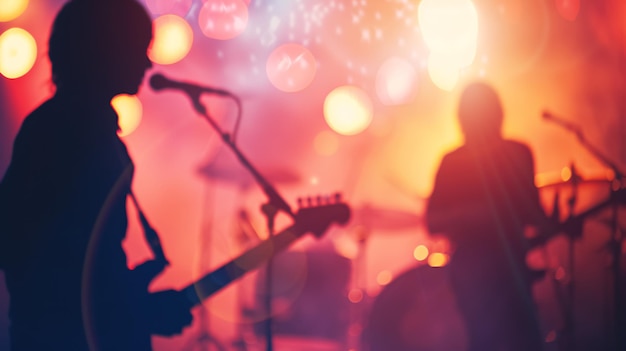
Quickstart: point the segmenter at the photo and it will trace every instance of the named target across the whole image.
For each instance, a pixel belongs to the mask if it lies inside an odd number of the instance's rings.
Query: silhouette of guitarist
[[[519,142],[504,139],[501,134],[503,111],[499,96],[489,85],[482,83],[469,84],[462,94],[458,109],[458,118],[465,140],[464,145],[444,156],[437,174],[427,209],[427,223],[430,234],[444,234],[454,245],[455,251],[449,264],[452,285],[460,313],[468,330],[469,343],[468,351],[489,351],[493,350],[524,351],[542,350],[543,345],[531,293],[531,279],[524,259],[530,246],[524,235],[526,227],[542,227],[549,223],[539,202],[538,191],[534,184],[534,163],[532,154],[527,146]]]
[[[126,202],[133,175],[133,164],[122,141],[117,137],[118,117],[110,105],[111,97],[121,93],[136,94],[147,69],[152,67],[146,52],[152,37],[151,19],[141,5],[133,0],[70,0],[55,18],[49,42],[49,56],[52,67],[52,80],[56,87],[54,95],[26,117],[15,141],[11,162],[0,188],[0,233],[2,241],[0,257],[10,295],[11,351],[52,350],[151,350],[150,334],[176,335],[192,320],[184,295],[170,291],[148,294],[144,284],[151,279],[127,268],[126,257],[121,245],[127,227]],[[164,267],[165,262],[155,261],[143,266],[141,270],[155,274]]]

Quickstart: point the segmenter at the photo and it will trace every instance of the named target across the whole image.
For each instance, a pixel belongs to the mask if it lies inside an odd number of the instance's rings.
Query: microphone
[[[205,86],[201,86],[193,83],[177,81],[170,79],[159,73],[155,73],[150,79],[150,86],[155,91],[166,89],[171,89],[183,91],[193,99],[197,98],[200,94],[205,93],[223,96],[232,96],[234,95],[225,90]]]
[[[576,125],[572,123],[561,118],[557,117],[550,112],[548,111],[543,111],[542,114],[543,119],[553,122],[560,125],[566,129],[572,131],[576,133],[580,133],[580,128]]]

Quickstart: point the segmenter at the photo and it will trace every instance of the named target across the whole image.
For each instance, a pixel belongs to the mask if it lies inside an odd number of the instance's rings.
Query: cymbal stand
[[[594,156],[613,171],[615,177],[611,195],[615,199],[612,210],[611,237],[607,245],[612,258],[611,270],[613,275],[614,323],[613,327],[614,337],[614,350],[621,351],[626,349],[626,318],[623,313],[626,309],[626,305],[624,301],[620,271],[621,267],[620,259],[622,254],[622,249],[624,236],[619,229],[618,220],[618,210],[619,196],[613,196],[617,190],[624,190],[623,187],[624,174],[619,167],[595,147],[588,142],[585,138],[580,127],[574,125],[568,122],[561,122],[560,124],[570,131],[574,133],[582,146],[583,146]]]
[[[218,133],[222,140],[234,153],[240,162],[250,173],[266,195],[269,201],[261,206],[261,210],[267,220],[267,227],[270,240],[274,233],[274,224],[276,216],[280,210],[295,220],[295,215],[288,204],[279,194],[273,185],[264,177],[258,171],[243,154],[236,145],[230,134],[223,132],[219,125],[216,123],[200,100],[202,91],[198,90],[191,92],[187,92],[193,107],[199,115],[205,118],[214,130]],[[273,351],[272,332],[272,315],[271,294],[272,272],[273,259],[270,258],[267,264],[266,285],[268,292],[266,296],[267,321],[265,326],[266,342],[266,351]],[[239,99],[233,95],[228,95],[234,99],[239,109],[238,113],[241,114],[241,104]]]
[[[187,342],[186,346],[181,350],[186,351],[193,350],[198,346],[200,351],[208,351],[211,344],[219,351],[226,351],[226,349],[219,340],[212,335],[209,330],[209,320],[206,311],[206,307],[202,303],[199,307],[199,323],[197,335]],[[201,234],[200,257],[205,257],[203,253],[210,250],[210,240],[204,240],[205,236]],[[205,201],[205,209],[203,213],[208,214],[208,204],[209,192],[207,187]],[[204,268],[201,259],[200,261],[200,269]],[[211,238],[210,234],[207,238]]]
[[[620,258],[622,253],[622,245],[624,237],[624,233],[620,229],[618,223],[618,203],[614,201],[612,210],[611,229],[611,238],[607,245],[609,251],[612,257],[611,271],[613,272],[613,276],[614,318],[613,332],[615,336],[615,350],[626,350],[626,337],[624,334],[626,331],[626,323],[625,319],[626,307],[623,301],[623,295],[621,278],[620,274],[621,264]]]
[[[365,225],[359,225],[355,228],[357,244],[357,253],[352,262],[352,282],[348,297],[350,301],[350,315],[346,341],[348,350],[359,350],[361,336],[365,323],[364,318],[366,313],[364,304],[367,298],[367,271],[366,250],[367,242],[369,238],[371,230],[369,226]],[[356,300],[352,296],[353,291],[357,293]]]
[[[241,249],[249,248],[254,242],[260,242],[260,237],[251,222],[247,212],[245,209],[241,208],[238,212],[238,226],[236,238]],[[248,317],[249,313],[246,306],[244,293],[245,287],[239,285],[237,292],[237,301],[241,320],[238,325],[237,332],[237,338],[232,344],[235,350],[244,351],[248,350],[248,342],[246,337],[246,333],[243,327],[244,322],[243,320]]]
[[[546,270],[549,274],[549,280],[554,291],[554,295],[555,299],[558,304],[559,310],[562,316],[564,325],[558,330],[557,335],[561,335],[564,337],[558,336],[558,351],[572,351],[570,346],[572,338],[570,338],[568,333],[570,324],[571,324],[568,319],[570,317],[570,313],[568,312],[570,303],[567,299],[567,295],[564,294],[563,290],[558,278],[556,276],[556,272]],[[552,211],[550,215],[551,219],[556,223],[561,222],[560,199],[560,194],[558,188],[554,194]],[[550,262],[549,254],[546,245],[541,245],[541,253],[545,262]]]
[[[575,343],[575,291],[575,246],[573,238],[569,238],[568,243],[568,262],[570,273],[570,278],[567,284],[567,301],[565,302],[564,315],[564,333],[565,351],[573,351],[573,346]],[[571,175],[572,193],[567,201],[568,211],[568,215],[571,219],[574,216],[574,212],[578,197],[578,184],[580,177],[576,171],[575,165],[573,163],[570,165]]]

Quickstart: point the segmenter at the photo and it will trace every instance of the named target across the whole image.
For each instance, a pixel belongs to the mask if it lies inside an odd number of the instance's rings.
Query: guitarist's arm
[[[138,266],[130,272],[131,278],[133,282],[133,300],[136,301],[135,308],[135,313],[138,319],[143,321],[145,328],[149,334],[168,336],[176,335],[181,333],[183,329],[191,324],[193,318],[191,313],[189,301],[178,291],[172,289],[155,292],[149,292],[148,287],[151,281],[163,271],[166,265],[165,261],[156,259],[148,261]]]
[[[151,334],[166,335],[179,334],[185,326],[189,325],[192,320],[189,309],[201,303],[205,299],[261,265],[274,255],[286,249],[296,240],[306,233],[310,233],[320,238],[332,223],[345,224],[350,216],[350,209],[337,199],[319,206],[300,209],[296,215],[294,224],[254,247],[188,286],[179,291],[169,290],[153,293],[147,293],[147,287],[150,281],[163,269],[166,262],[162,260],[149,261],[136,268],[138,279],[137,283],[139,287],[136,291],[143,294],[141,312]]]

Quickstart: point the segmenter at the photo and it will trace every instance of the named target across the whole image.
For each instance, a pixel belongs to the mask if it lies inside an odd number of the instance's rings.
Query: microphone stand
[[[204,117],[220,136],[226,145],[229,146],[241,163],[252,175],[267,196],[268,202],[261,206],[261,210],[266,218],[268,231],[270,239],[275,234],[275,218],[279,211],[283,211],[294,220],[295,216],[287,202],[282,198],[272,184],[261,175],[237,147],[228,133],[223,132],[219,126],[213,119],[208,112],[205,106],[200,103],[200,91],[196,94],[188,94],[192,102],[193,107],[200,115]],[[267,296],[266,294],[265,306],[267,314],[267,318],[264,325],[264,329],[266,340],[266,351],[273,351],[272,324],[272,302],[271,298],[272,288],[272,274],[273,258],[270,258],[267,264],[265,285]],[[241,102],[236,96],[231,95],[236,101],[239,107]]]
[[[568,243],[568,255],[569,261],[570,277],[567,288],[568,293],[565,314],[565,324],[564,328],[565,334],[565,351],[574,351],[575,333],[575,278],[575,247],[573,238],[569,238]],[[570,218],[574,217],[574,212],[578,197],[578,186],[581,179],[577,172],[573,162],[570,165],[571,175],[572,193],[567,202],[568,210],[568,215]]]
[[[613,171],[615,177],[611,186],[611,196],[615,199],[612,204],[611,237],[607,245],[612,258],[611,270],[613,275],[614,319],[613,331],[615,339],[615,350],[626,350],[626,316],[624,316],[626,309],[626,304],[624,303],[621,278],[620,273],[621,265],[620,261],[623,241],[623,233],[619,230],[618,217],[618,206],[619,196],[612,196],[619,190],[623,190],[623,186],[624,174],[615,163],[587,141],[579,127],[568,123],[564,127],[574,133],[582,146],[584,147],[594,156]]]

